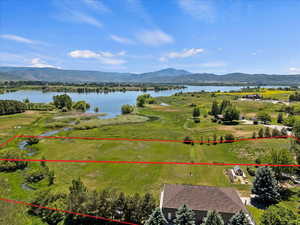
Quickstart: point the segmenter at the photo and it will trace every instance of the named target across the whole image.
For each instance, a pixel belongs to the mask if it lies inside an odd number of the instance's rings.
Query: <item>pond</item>
[[[205,91],[212,92],[220,90],[221,91],[239,90],[242,87],[238,86],[186,86],[186,89],[174,90],[169,90],[154,92],[156,91],[149,91],[145,92],[141,91],[114,92],[106,93],[68,93],[71,97],[73,101],[78,101],[83,100],[87,102],[91,105],[90,109],[86,112],[92,113],[95,107],[99,107],[100,111],[107,114],[106,118],[110,118],[120,114],[120,109],[123,104],[135,104],[137,96],[142,94],[147,93],[154,97],[163,96],[169,96],[179,92],[196,92]],[[54,95],[62,94],[62,92],[45,92],[33,90],[22,90],[20,91],[2,94],[0,94],[0,100],[8,99],[11,100],[17,100],[21,101],[27,98],[32,102],[37,103],[46,103],[51,102]]]

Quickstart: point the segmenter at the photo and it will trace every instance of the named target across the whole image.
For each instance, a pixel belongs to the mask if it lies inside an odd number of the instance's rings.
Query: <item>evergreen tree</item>
[[[239,211],[241,212],[235,214],[229,221],[228,225],[251,225],[244,212],[243,211]]]
[[[239,112],[235,107],[227,107],[224,112],[223,114],[224,120],[225,121],[233,122],[231,121],[235,120],[239,120],[240,113]]]
[[[198,107],[194,107],[193,110],[193,117],[200,117],[200,108]]]
[[[194,212],[190,209],[189,209],[187,205],[184,204],[184,205],[177,209],[176,213],[176,217],[174,221],[175,224],[178,225],[195,225],[195,217]]]
[[[204,140],[203,136],[201,136],[201,140],[200,145],[203,145]]]
[[[252,135],[252,137],[254,140],[257,136],[256,137],[256,132],[254,131]]]
[[[219,114],[222,114],[225,110],[226,108],[231,106],[231,102],[228,100],[223,100],[219,109]]]
[[[261,138],[265,137],[264,136],[264,133],[263,128],[261,128],[258,133],[258,137]]]
[[[277,118],[277,122],[281,124],[281,122],[282,124],[284,119],[283,118],[283,114],[281,113],[279,113]]]
[[[160,208],[156,208],[150,216],[148,220],[146,221],[145,225],[166,225],[167,223],[164,218],[162,214],[161,213]]]
[[[269,204],[276,203],[280,200],[279,188],[277,180],[275,178],[273,171],[268,167],[261,167],[257,169],[254,182],[253,181],[252,193],[256,195],[257,200],[258,200],[263,203],[267,203]]]
[[[280,131],[277,129],[273,129],[272,132],[272,137],[277,137],[281,135]]]
[[[69,194],[67,200],[67,210],[69,211],[81,213],[85,213],[86,212],[86,208],[85,208],[88,195],[87,189],[79,178],[76,180],[72,180],[72,184],[69,189]],[[78,225],[84,224],[87,219],[83,217],[78,215],[68,214],[66,217],[67,224]]]
[[[210,111],[211,115],[216,116],[219,114],[219,107],[217,101],[213,101],[213,103],[211,109],[211,113]]]
[[[268,127],[266,127],[264,136],[267,137],[271,137],[271,135],[270,128]]]
[[[218,213],[215,211],[211,211],[209,212],[208,213],[206,217],[205,217],[203,225],[224,225],[224,222],[222,218],[219,213]]]
[[[141,201],[141,218],[142,222],[146,221],[149,217],[155,208],[156,207],[155,200],[151,194],[147,193],[143,196],[143,197]]]
[[[114,218],[120,220],[124,220],[125,213],[127,205],[126,206],[127,201],[126,203],[126,197],[124,193],[122,192],[121,192],[118,197],[115,201],[113,205],[113,209],[115,209],[112,211],[116,212]]]
[[[224,139],[222,135],[220,138],[220,143],[223,143]]]
[[[217,143],[217,135],[215,133],[213,136],[214,145],[218,144]]]

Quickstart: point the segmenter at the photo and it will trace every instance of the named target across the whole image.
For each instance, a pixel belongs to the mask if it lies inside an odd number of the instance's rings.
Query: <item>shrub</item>
[[[226,142],[233,142],[234,140],[235,139],[233,134],[226,134],[225,137]]]
[[[182,143],[187,144],[193,144],[193,140],[188,136],[187,135],[184,139],[184,142]]]
[[[126,104],[122,106],[121,109],[122,114],[128,114],[132,112],[133,112],[134,108],[134,107],[128,104]]]
[[[251,167],[247,167],[247,171],[250,176],[255,176],[255,169]]]
[[[33,138],[29,138],[27,141],[27,144],[30,145],[38,144],[39,143],[39,139],[34,137],[31,137]]]

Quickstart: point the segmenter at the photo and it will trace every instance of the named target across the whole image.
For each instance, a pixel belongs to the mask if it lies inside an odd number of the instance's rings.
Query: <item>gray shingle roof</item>
[[[189,185],[169,184],[165,184],[164,189],[162,208],[178,208],[184,204],[185,204],[190,208],[194,210],[205,211],[210,211],[214,210],[218,212],[229,213],[235,213],[241,210],[247,213],[247,211],[235,189],[231,188],[216,187],[208,186],[195,186]]]

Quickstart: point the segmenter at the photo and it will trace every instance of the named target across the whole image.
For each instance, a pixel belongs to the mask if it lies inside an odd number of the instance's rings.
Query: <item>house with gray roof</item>
[[[196,224],[201,224],[209,211],[217,211],[222,217],[225,223],[226,224],[233,215],[238,212],[242,210],[245,214],[249,214],[246,208],[242,202],[236,190],[232,188],[217,187],[209,186],[195,186],[191,185],[169,184],[165,184],[163,189],[161,193],[160,204],[160,208],[165,218],[170,224],[174,221],[176,212],[177,209],[184,204],[194,211],[195,215]],[[252,222],[249,216],[250,222]]]

